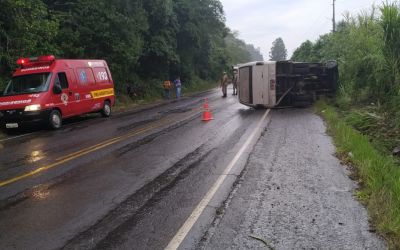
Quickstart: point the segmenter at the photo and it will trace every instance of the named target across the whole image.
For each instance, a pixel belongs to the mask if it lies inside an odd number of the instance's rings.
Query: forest
[[[105,59],[111,68],[117,92],[121,93],[127,83],[131,84],[144,95],[156,95],[163,80],[180,76],[187,86],[208,82],[215,82],[224,70],[228,70],[233,64],[262,59],[260,52],[253,46],[237,38],[237,34],[226,27],[223,7],[220,0],[53,0],[0,0],[0,90],[17,66],[15,62],[19,57],[30,57],[47,54],[52,54],[59,58],[77,59],[78,58]]]

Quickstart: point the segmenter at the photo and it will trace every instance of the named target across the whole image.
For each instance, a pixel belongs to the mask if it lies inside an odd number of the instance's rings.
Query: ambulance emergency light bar
[[[55,56],[53,55],[43,55],[43,56],[27,58],[22,58],[18,59],[16,63],[22,67],[27,64],[34,63],[50,63],[54,61],[55,60]]]

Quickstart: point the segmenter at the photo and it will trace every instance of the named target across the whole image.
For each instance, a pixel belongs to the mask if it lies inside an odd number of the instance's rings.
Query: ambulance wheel
[[[50,128],[55,130],[61,128],[62,124],[62,118],[60,112],[57,110],[52,110],[49,116],[49,126]]]
[[[101,111],[101,115],[104,117],[109,117],[111,114],[111,105],[109,101],[105,101],[104,104],[103,109]]]

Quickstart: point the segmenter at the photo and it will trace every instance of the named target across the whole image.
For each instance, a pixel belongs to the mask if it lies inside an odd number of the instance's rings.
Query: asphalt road
[[[261,136],[252,153],[242,176],[230,196],[221,207],[221,211],[197,248],[202,249],[344,249],[352,250],[361,249],[387,249],[385,242],[376,235],[369,224],[366,209],[357,202],[354,195],[357,185],[348,177],[349,171],[335,156],[335,150],[330,137],[326,135],[324,121],[308,110],[296,109],[294,110],[280,110],[273,113],[267,131]]]
[[[166,247],[186,249],[226,249],[261,248],[260,243],[247,237],[250,233],[264,238],[277,249],[310,248],[384,249],[385,244],[369,231],[366,212],[351,195],[355,185],[348,178],[345,170],[333,156],[334,148],[325,133],[322,121],[308,110],[255,110],[239,104],[236,96],[221,97],[218,90],[162,105],[115,115],[108,119],[90,116],[71,121],[59,131],[39,131],[0,140],[0,249],[162,249]],[[211,110],[215,119],[209,122],[201,121],[202,105],[206,97],[209,101]]]

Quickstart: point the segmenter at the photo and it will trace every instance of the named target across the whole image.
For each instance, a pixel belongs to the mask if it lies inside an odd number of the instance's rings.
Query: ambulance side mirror
[[[61,86],[59,85],[54,85],[53,89],[53,93],[56,94],[61,94],[62,92]]]

